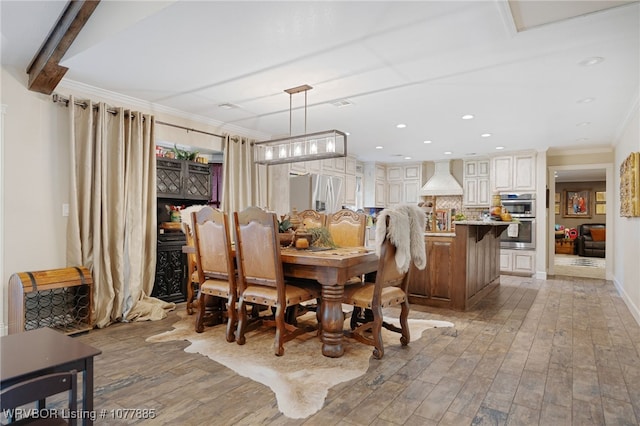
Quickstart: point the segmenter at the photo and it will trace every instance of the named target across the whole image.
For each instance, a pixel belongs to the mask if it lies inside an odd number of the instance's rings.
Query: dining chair
[[[307,209],[302,211],[298,213],[298,215],[302,223],[307,229],[312,228],[319,228],[325,226],[326,219],[326,215],[311,209]]]
[[[280,356],[284,354],[284,343],[309,330],[285,321],[285,312],[288,308],[309,300],[313,300],[320,297],[320,287],[311,283],[285,281],[278,238],[278,224],[276,214],[257,207],[249,207],[240,212],[234,212],[235,239],[236,245],[236,260],[238,272],[238,322],[236,340],[239,345],[245,344],[246,340],[245,332],[248,321],[246,304],[263,305],[272,308],[273,315],[269,317],[261,317],[259,321],[264,325],[276,328],[275,341],[275,355]]]
[[[232,253],[228,217],[223,211],[207,206],[192,214],[192,224],[194,228],[194,241],[199,287],[198,311],[195,324],[195,331],[199,333],[204,330],[204,322],[208,319],[216,325],[227,319],[226,340],[232,343],[235,339],[235,329],[237,322],[237,290],[234,260]]]
[[[196,294],[199,284],[199,276],[197,270],[197,265],[195,252],[189,252],[187,255],[187,287],[186,308],[188,315],[192,315],[194,312],[194,308],[197,309],[197,298]],[[181,223],[182,231],[186,237],[186,245],[190,248],[195,248],[193,233],[191,226],[186,223]]]
[[[384,354],[384,348],[382,336],[382,327],[401,334],[400,341],[403,347],[410,343],[410,335],[408,325],[408,316],[410,308],[407,295],[408,277],[408,272],[402,273],[398,271],[395,258],[396,249],[387,236],[381,246],[375,282],[365,282],[344,287],[343,303],[354,307],[351,317],[350,324],[351,331],[347,335],[358,341],[369,345],[374,346],[373,354],[376,359],[381,359]],[[400,328],[385,321],[383,315],[383,309],[392,306],[401,305],[400,319]]]
[[[23,425],[77,425],[77,419],[73,416],[61,417],[50,416],[17,418],[15,408],[22,407],[25,414],[30,412],[28,408],[23,406],[33,403],[37,408],[38,412],[45,409],[46,403],[46,398],[55,396],[64,392],[68,393],[68,404],[65,408],[68,413],[75,413],[77,409],[77,370],[65,372],[47,374],[24,381],[5,388],[0,391],[0,410],[9,417],[10,424]],[[53,404],[49,409],[53,410]]]
[[[335,213],[327,216],[326,225],[335,244],[339,247],[360,247],[365,245],[366,215],[362,213],[358,213],[348,209],[342,209]]]

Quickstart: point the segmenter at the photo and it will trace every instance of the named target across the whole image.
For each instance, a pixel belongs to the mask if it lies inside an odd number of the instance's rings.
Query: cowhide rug
[[[202,354],[243,376],[266,385],[275,393],[279,410],[288,418],[306,418],[321,409],[330,388],[335,385],[359,377],[367,372],[373,348],[351,339],[344,339],[345,354],[339,358],[329,358],[321,355],[321,341],[315,332],[306,333],[284,344],[285,352],[281,358],[274,355],[273,347],[275,330],[271,328],[259,328],[246,334],[246,344],[242,346],[232,343],[227,343],[224,336],[225,326],[206,327],[204,332],[199,334],[194,331],[195,316],[189,316],[182,312],[177,312],[181,319],[173,325],[174,329],[145,339],[149,342],[163,342],[175,340],[187,340],[192,344],[185,348],[185,352]],[[436,327],[454,327],[452,323],[444,321],[413,319],[409,319],[410,333],[412,341],[419,339],[424,330]],[[385,355],[379,363],[389,359],[389,347],[400,346],[399,335],[383,329],[383,338],[385,345]],[[315,321],[315,313],[309,313],[298,319],[300,323],[309,320]]]

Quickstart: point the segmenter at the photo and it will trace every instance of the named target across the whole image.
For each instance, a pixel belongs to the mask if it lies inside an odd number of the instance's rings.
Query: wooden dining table
[[[317,281],[321,287],[321,296],[322,300],[320,317],[322,329],[320,335],[323,344],[322,351],[324,356],[337,358],[344,354],[343,339],[344,314],[342,310],[342,301],[345,285],[351,278],[377,271],[378,258],[373,249],[364,247],[339,248],[323,250],[318,250],[313,248],[300,250],[289,246],[289,248],[282,248],[281,257],[285,277],[292,278],[298,278]],[[188,253],[196,252],[193,246],[183,246],[183,252]],[[235,252],[232,246],[233,256]]]
[[[300,250],[293,248],[284,248],[281,252],[284,273],[285,277],[316,280],[321,287],[321,295],[322,299],[320,316],[322,328],[321,332],[322,350],[323,355],[329,357],[340,357],[344,354],[343,337],[344,314],[342,310],[342,301],[345,285],[350,278],[377,271],[378,257],[372,249],[363,247],[355,247],[351,248],[340,248],[322,251],[306,250]]]

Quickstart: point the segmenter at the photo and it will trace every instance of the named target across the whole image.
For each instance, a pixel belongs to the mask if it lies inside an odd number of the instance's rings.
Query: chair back
[[[192,214],[192,224],[194,228],[194,243],[196,254],[195,254],[199,279],[201,285],[208,278],[212,278],[225,280],[229,280],[230,284],[235,288],[235,270],[231,253],[230,236],[228,218],[227,214],[220,210],[207,206]]]
[[[53,396],[64,392],[68,392],[68,410],[72,413],[77,411],[77,373],[75,369],[68,372],[49,374],[23,381],[3,389],[0,392],[0,408],[3,413],[7,413],[11,410],[38,401],[46,401],[47,397]],[[77,422],[75,417],[69,416],[68,425],[76,425]],[[25,418],[18,424],[28,424]],[[44,405],[37,408],[44,409]],[[53,424],[49,418],[49,424]],[[54,424],[64,423],[60,421]],[[9,419],[13,421],[17,419]]]
[[[186,245],[188,246],[195,247],[195,243],[194,239],[193,232],[191,225],[183,222],[181,225],[182,231],[185,235],[186,239]],[[189,264],[190,269],[195,270],[196,261],[196,257],[195,253],[187,253],[187,260]]]
[[[365,239],[366,219],[366,214],[358,213],[348,209],[343,209],[327,217],[327,227],[335,244],[340,247],[353,247],[364,246]]]
[[[398,270],[395,258],[396,248],[391,242],[387,236],[381,246],[376,277],[374,295],[373,305],[376,306],[376,295],[380,295],[382,289],[393,286],[398,287],[406,293],[407,291],[408,279],[407,281],[408,272],[403,273]]]
[[[284,299],[284,278],[280,252],[280,246],[278,236],[278,223],[276,214],[257,207],[249,207],[240,212],[234,212],[236,253],[239,283],[238,284],[241,293],[247,285],[254,284],[282,288],[283,292],[282,296]]]
[[[315,228],[324,227],[326,220],[326,216],[324,213],[320,213],[314,210],[307,209],[309,210],[304,210],[298,213],[298,215],[302,223],[307,229],[311,228]]]

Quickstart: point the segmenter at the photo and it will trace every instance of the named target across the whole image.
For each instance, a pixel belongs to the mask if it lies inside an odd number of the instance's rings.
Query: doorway
[[[613,246],[610,236],[605,236],[605,251],[604,258],[589,251],[579,250],[577,236],[582,223],[600,223],[610,230],[608,234],[612,236],[614,195],[613,184],[613,164],[586,164],[584,165],[550,166],[548,170],[549,194],[548,265],[548,274],[589,278],[612,279]],[[577,196],[587,198],[583,207],[577,210],[573,209],[571,199]]]

